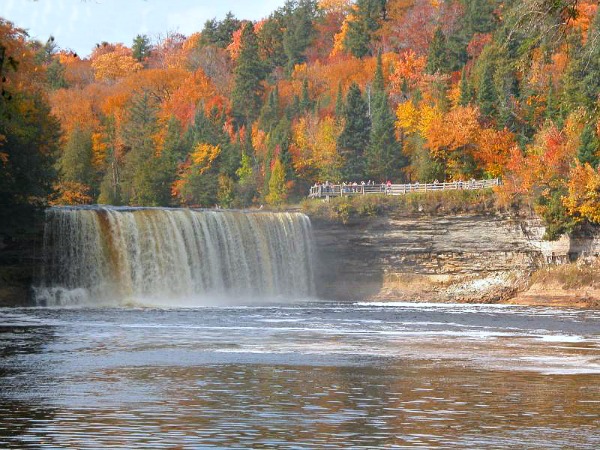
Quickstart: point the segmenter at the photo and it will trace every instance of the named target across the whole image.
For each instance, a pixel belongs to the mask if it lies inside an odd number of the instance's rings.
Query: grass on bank
[[[498,204],[495,192],[491,189],[484,190],[458,190],[421,193],[410,193],[398,196],[376,195],[361,195],[331,198],[329,202],[322,199],[306,199],[301,204],[302,211],[311,217],[347,223],[350,219],[382,216],[399,217],[422,215],[436,216],[450,214],[471,213],[490,214],[504,211]]]
[[[545,267],[533,273],[530,281],[530,285],[536,284],[543,285],[559,285],[565,290],[585,288],[600,288],[600,261],[593,264],[581,264],[573,263],[561,265]]]

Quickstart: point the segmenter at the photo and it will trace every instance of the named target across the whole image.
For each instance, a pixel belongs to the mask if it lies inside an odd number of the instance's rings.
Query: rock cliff
[[[399,218],[387,217],[356,219],[344,224],[313,218],[313,231],[317,249],[316,280],[318,294],[321,298],[344,300],[371,299],[488,302],[502,301],[513,296],[526,285],[530,273],[555,259],[566,259],[574,248],[573,242],[548,243],[541,240],[544,230],[538,219],[514,219],[499,215],[468,214],[438,217],[424,216]]]

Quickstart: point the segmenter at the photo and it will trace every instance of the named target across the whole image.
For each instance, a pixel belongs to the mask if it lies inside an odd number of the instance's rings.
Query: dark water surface
[[[214,447],[307,448],[408,447],[477,448],[600,448],[600,312],[500,306],[453,305],[304,303],[299,305],[184,309],[0,309],[0,448],[197,448]]]

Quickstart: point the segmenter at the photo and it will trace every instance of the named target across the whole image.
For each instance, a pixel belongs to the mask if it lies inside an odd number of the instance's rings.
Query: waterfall
[[[148,208],[93,207],[60,207],[47,210],[43,246],[43,260],[34,293],[37,304],[46,306],[144,303],[177,304],[201,304],[205,301],[218,299],[237,300],[276,298],[306,298],[313,294],[311,226],[307,216],[300,213],[281,213]]]

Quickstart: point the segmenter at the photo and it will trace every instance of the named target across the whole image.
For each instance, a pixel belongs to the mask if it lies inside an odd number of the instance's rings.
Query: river
[[[466,305],[303,302],[295,304],[182,308],[0,308],[0,448],[198,448],[211,447],[310,448],[407,447],[452,448],[600,448],[600,312],[491,305]]]

